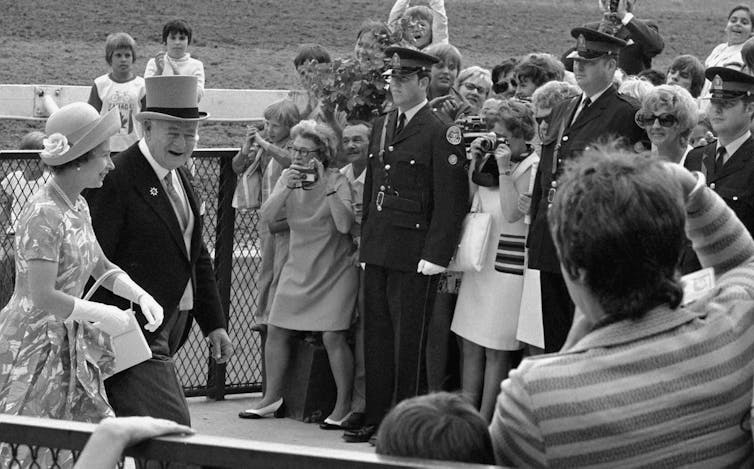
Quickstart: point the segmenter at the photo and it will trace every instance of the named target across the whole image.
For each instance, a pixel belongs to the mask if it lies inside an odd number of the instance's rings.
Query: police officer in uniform
[[[545,352],[557,352],[562,346],[572,323],[574,307],[566,288],[547,221],[548,208],[557,188],[557,181],[566,162],[581,155],[590,146],[603,140],[617,138],[621,144],[631,148],[641,139],[646,139],[646,134],[634,121],[634,116],[639,107],[637,101],[618,93],[612,81],[617,65],[620,51],[626,44],[624,40],[584,27],[572,29],[571,34],[577,40],[576,49],[569,57],[574,59],[574,71],[577,83],[583,91],[581,95],[562,102],[555,106],[551,114],[547,134],[543,140],[541,157],[532,194],[530,231],[527,239],[529,268],[540,270],[542,311],[543,317]]]
[[[392,61],[392,68],[386,72],[395,109],[376,121],[372,131],[364,191],[361,248],[361,261],[365,263],[365,288],[364,335],[366,394],[365,427],[344,433],[344,440],[351,442],[370,441],[382,419],[395,402],[426,392],[425,348],[427,326],[437,288],[438,274],[444,272],[457,247],[462,222],[468,210],[469,191],[462,134],[460,128],[447,121],[429,107],[426,96],[432,65],[438,58],[410,49],[391,47],[384,52]]]
[[[720,67],[711,67],[706,70],[705,75],[711,82],[711,93],[708,114],[718,140],[707,145],[693,150],[686,156],[685,165],[687,169],[705,174],[707,184],[723,198],[750,232],[754,234],[754,141],[751,134],[750,125],[754,112],[754,77],[736,70]],[[689,245],[684,253],[681,268],[683,273],[693,272],[701,267]]]

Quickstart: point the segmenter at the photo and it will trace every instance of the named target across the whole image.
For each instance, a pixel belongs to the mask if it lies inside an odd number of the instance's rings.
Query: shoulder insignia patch
[[[452,145],[458,145],[462,142],[463,138],[461,129],[457,126],[453,125],[448,128],[446,132],[446,138],[448,142]],[[456,155],[450,155],[455,156]]]
[[[448,163],[452,166],[453,166],[457,165],[459,160],[457,155],[453,154],[452,154],[448,156]]]

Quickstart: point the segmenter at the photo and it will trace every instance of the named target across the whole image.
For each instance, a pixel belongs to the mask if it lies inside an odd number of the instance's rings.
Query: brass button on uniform
[[[709,187],[711,188],[709,189],[715,190],[715,183],[711,183]]]
[[[420,224],[416,223],[418,224],[415,225],[417,229],[420,228]]]
[[[568,136],[563,136],[562,139],[563,142],[568,141]]]
[[[388,151],[392,151],[390,152],[394,151],[394,146],[390,145],[389,147],[388,145]]]
[[[410,160],[410,165],[415,165],[415,160]]]
[[[386,171],[389,171],[391,168],[390,164],[386,164],[384,168],[385,168]]]
[[[385,186],[383,185],[380,186],[380,191],[385,191]]]

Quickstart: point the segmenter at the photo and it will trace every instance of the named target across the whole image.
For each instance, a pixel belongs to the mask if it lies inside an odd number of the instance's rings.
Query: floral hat
[[[44,149],[40,153],[41,161],[50,166],[58,166],[72,161],[86,153],[108,139],[119,131],[121,125],[120,114],[117,106],[101,116],[93,106],[83,102],[75,102],[62,107],[54,112],[48,119],[45,128],[47,138],[43,140]]]

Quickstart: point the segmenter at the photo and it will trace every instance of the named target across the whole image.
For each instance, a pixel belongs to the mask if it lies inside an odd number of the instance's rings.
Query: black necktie
[[[724,165],[724,161],[726,153],[726,148],[722,146],[717,149],[717,154],[715,162],[715,172],[716,174],[721,171]]]
[[[581,106],[578,108],[576,113],[574,116],[572,123],[576,121],[579,116],[589,107],[591,103],[591,99],[587,96],[582,102]]]
[[[406,117],[405,113],[400,113],[398,121],[396,128],[396,135],[401,133],[405,125],[406,119]]]

